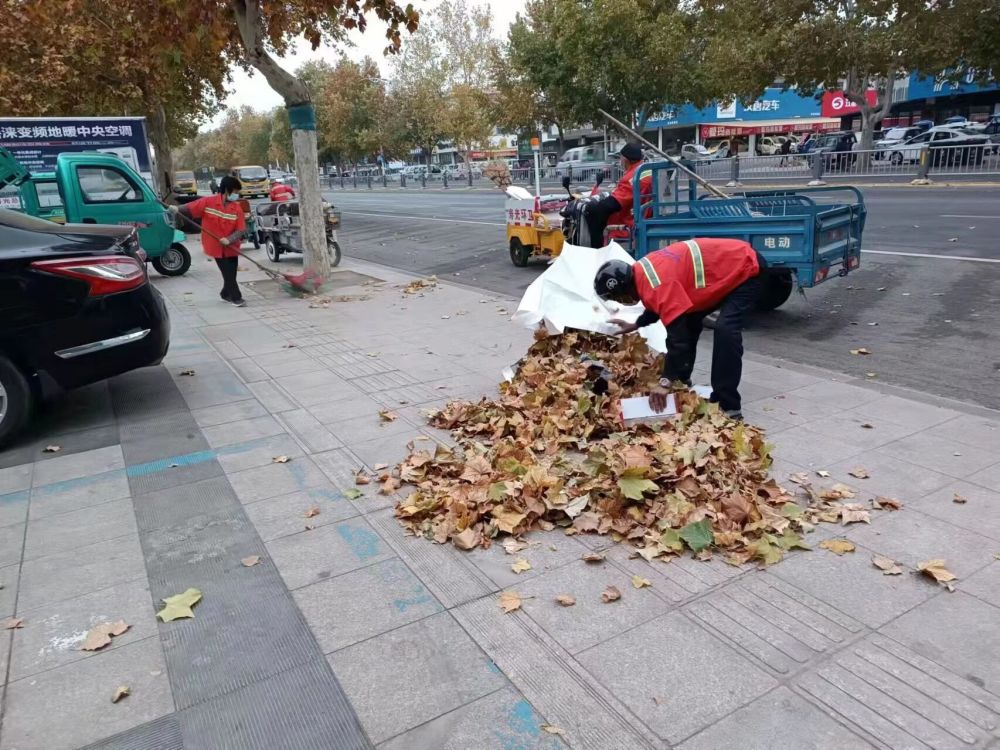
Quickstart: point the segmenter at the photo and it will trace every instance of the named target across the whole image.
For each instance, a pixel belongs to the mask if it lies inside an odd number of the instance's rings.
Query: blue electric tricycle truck
[[[636,259],[672,243],[697,237],[717,237],[741,239],[751,244],[767,261],[770,271],[757,309],[768,311],[780,307],[789,297],[796,283],[801,288],[810,288],[835,276],[844,276],[860,266],[861,243],[866,214],[863,196],[856,187],[845,186],[740,192],[725,198],[698,194],[697,182],[668,161],[654,161],[638,170],[633,184],[635,213],[630,252]],[[653,197],[640,196],[639,179],[652,174]]]

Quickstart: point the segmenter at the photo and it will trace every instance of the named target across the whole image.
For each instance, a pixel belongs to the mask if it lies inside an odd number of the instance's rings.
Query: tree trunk
[[[859,75],[854,70],[848,74],[845,89],[845,96],[859,107],[862,127],[859,148],[862,152],[859,161],[859,167],[867,168],[874,145],[874,128],[888,114],[893,102],[895,78],[895,71],[891,70],[885,78],[879,78],[875,83],[877,98],[874,106],[869,103],[866,97],[866,91],[871,81],[867,76]]]
[[[331,269],[319,181],[317,139],[315,129],[296,127],[292,122],[292,144],[300,190],[299,200],[304,262],[305,268],[322,279],[328,278]],[[311,96],[307,85],[280,67],[266,50],[264,44],[265,37],[261,12],[261,0],[231,0],[241,38],[249,61],[265,78],[273,90],[283,97],[287,108],[311,104]]]
[[[163,201],[169,203],[175,203],[172,191],[172,184],[174,167],[172,153],[169,141],[165,111],[162,104],[154,103],[149,106],[149,138],[155,154],[155,163],[151,165],[151,171],[154,183],[154,188]]]

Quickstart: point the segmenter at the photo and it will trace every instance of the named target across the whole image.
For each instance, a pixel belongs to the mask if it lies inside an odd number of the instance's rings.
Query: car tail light
[[[90,285],[89,296],[99,296],[126,291],[141,286],[146,280],[145,268],[138,260],[125,256],[94,256],[69,259],[57,259],[32,262],[31,267],[36,270],[55,275],[84,280]]]

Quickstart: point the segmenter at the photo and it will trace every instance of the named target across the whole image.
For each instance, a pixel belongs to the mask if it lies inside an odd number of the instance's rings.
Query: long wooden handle
[[[647,140],[603,109],[597,110],[615,126],[644,144],[655,153],[669,161],[692,178],[708,191],[721,198],[729,198],[730,196],[710,183],[695,172],[686,167],[681,161],[669,155]]]

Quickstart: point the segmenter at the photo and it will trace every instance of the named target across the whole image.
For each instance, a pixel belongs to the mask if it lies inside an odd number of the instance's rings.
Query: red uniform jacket
[[[741,240],[716,238],[697,238],[693,240],[675,243],[649,254],[634,265],[634,276],[637,293],[644,307],[656,313],[664,325],[668,325],[681,315],[690,312],[707,312],[717,307],[730,292],[745,281],[759,274],[759,267],[756,254],[751,245]]]
[[[239,239],[228,246],[224,246],[215,238],[229,238],[235,233],[245,231],[246,227],[244,212],[241,202],[225,202],[223,194],[216,194],[198,199],[183,208],[195,218],[201,220],[202,230],[202,244],[205,254],[214,258],[238,256]]]
[[[633,180],[636,171],[642,166],[642,162],[637,162],[625,172],[615,187],[611,194],[618,202],[622,208],[609,216],[608,225],[625,225],[631,228],[634,224],[633,209]],[[640,198],[652,195],[652,176],[645,176],[640,179]]]
[[[286,201],[295,197],[295,190],[288,185],[280,184],[276,184],[270,189],[269,197],[271,201]]]

